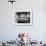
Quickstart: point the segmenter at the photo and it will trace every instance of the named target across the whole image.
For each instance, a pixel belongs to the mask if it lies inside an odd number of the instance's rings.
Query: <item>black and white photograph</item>
[[[18,25],[32,25],[32,10],[31,12],[29,11],[18,11],[20,12],[16,12],[15,15],[15,24]]]

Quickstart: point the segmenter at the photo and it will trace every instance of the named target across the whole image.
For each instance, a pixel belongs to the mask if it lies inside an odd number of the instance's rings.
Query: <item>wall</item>
[[[37,40],[37,41],[44,40],[42,41],[46,40],[46,35],[45,37],[46,33],[46,1],[44,0],[17,0],[16,3],[13,4],[13,5],[9,2],[6,1],[8,0],[0,0],[0,40],[8,40],[15,39],[17,36],[18,32],[25,32],[30,34],[32,39]],[[15,11],[20,10],[31,10],[32,8],[33,12],[33,25],[31,26],[14,26],[14,24],[13,19],[14,21],[13,16],[14,18]]]

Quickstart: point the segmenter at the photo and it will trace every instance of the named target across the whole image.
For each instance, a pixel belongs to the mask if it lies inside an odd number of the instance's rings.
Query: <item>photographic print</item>
[[[18,11],[20,12],[15,12],[15,24],[18,25],[32,25],[32,11]]]

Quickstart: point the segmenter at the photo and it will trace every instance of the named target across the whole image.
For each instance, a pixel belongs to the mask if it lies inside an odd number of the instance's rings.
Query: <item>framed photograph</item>
[[[16,11],[15,14],[15,25],[22,26],[26,26],[30,25],[28,26],[32,25],[32,10],[30,11]]]

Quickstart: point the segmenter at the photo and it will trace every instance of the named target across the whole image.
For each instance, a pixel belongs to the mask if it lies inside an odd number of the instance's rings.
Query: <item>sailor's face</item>
[[[25,14],[21,14],[20,17],[20,18],[24,18],[25,16]]]

